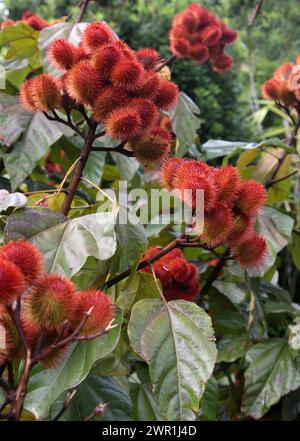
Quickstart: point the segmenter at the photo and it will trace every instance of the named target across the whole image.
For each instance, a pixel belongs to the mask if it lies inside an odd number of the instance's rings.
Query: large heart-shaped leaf
[[[217,353],[211,319],[202,309],[195,304],[181,300],[164,303],[160,300],[152,299],[146,299],[138,302],[133,307],[128,329],[129,338],[133,348],[149,365],[151,379],[154,384],[154,392],[162,415],[169,420],[184,420],[189,421],[194,420],[199,407],[199,401],[205,389],[205,385],[212,373],[216,359]]]
[[[38,365],[32,372],[29,383],[24,407],[38,418],[44,417],[48,415],[52,404],[65,390],[75,387],[79,384],[86,378],[95,362],[107,356],[116,346],[119,340],[122,321],[122,313],[118,310],[116,318],[116,324],[119,325],[108,332],[108,333],[91,341],[75,343],[72,347],[69,355],[57,368],[51,369],[43,369]]]
[[[249,350],[246,357],[250,365],[245,373],[245,394],[243,402],[243,412],[257,419],[261,418],[273,404],[277,403],[282,396],[293,390],[297,389],[300,385],[300,365],[294,353],[289,346],[286,340],[277,338],[273,338],[262,343],[257,344]]]
[[[52,272],[64,275],[70,277],[76,274],[82,268],[88,256],[93,256],[100,260],[106,260],[113,256],[116,249],[116,239],[114,229],[114,216],[110,213],[97,213],[88,215],[71,220],[68,220],[60,215],[53,215],[52,211],[48,209],[28,208],[23,210],[19,210],[9,217],[5,230],[5,234],[6,240],[16,238],[25,238],[37,245],[44,255],[46,268],[47,272]],[[47,219],[47,215],[53,219],[54,224]]]

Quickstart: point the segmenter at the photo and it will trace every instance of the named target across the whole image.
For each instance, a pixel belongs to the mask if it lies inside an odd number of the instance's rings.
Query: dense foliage
[[[300,242],[298,133],[300,126],[298,48],[291,44],[291,61],[282,65],[281,50],[276,61],[265,53],[281,45],[277,41],[257,43],[271,16],[278,22],[283,18],[263,4],[253,9],[254,2],[206,0],[205,7],[183,1],[160,2],[83,2],[79,11],[66,2],[71,15],[61,18],[61,4],[33,2],[28,4],[35,12],[16,7],[6,0],[9,15],[0,25],[1,87],[0,102],[0,418],[11,420],[135,420],[170,421],[264,419],[291,420],[299,418],[300,362],[300,314],[299,299]],[[185,206],[189,217],[176,221],[176,204]],[[123,200],[122,186],[125,182],[127,199]],[[250,93],[241,90],[250,83]],[[256,57],[265,60],[256,66]]]

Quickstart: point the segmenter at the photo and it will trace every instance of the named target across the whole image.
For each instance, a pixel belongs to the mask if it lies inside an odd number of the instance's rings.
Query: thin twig
[[[78,16],[76,20],[76,23],[80,23],[82,20],[85,14],[87,9],[90,2],[90,0],[84,0],[81,5],[81,8]]]
[[[298,173],[297,169],[296,171],[294,171],[287,175],[281,178],[276,179],[267,183],[265,186],[267,189],[275,185],[276,184],[281,182],[297,174]]]
[[[58,421],[66,411],[72,402],[76,394],[77,390],[75,389],[73,390],[68,392],[66,399],[65,399],[62,407],[55,417],[51,420],[54,421]]]
[[[256,20],[261,11],[264,1],[265,0],[259,0],[261,1],[257,1],[257,2],[254,9],[252,14],[249,20],[248,25],[250,27],[254,26]]]

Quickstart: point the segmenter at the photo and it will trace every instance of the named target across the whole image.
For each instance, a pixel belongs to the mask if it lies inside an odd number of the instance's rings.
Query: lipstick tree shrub
[[[199,109],[174,80],[171,70],[184,59],[195,67],[205,63],[219,75],[225,75],[234,61],[227,53],[228,45],[234,44],[238,34],[211,11],[198,4],[191,4],[175,16],[170,24],[170,56],[162,58],[155,48],[133,48],[120,38],[106,22],[76,23],[60,22],[37,31],[24,22],[2,26],[0,37],[6,61],[17,66],[1,96],[1,167],[0,328],[0,418],[10,420],[26,419],[67,420],[78,419],[131,420],[260,419],[273,414],[275,404],[287,419],[286,402],[300,385],[298,358],[299,346],[299,308],[281,284],[283,255],[287,253],[299,267],[297,211],[293,190],[296,178],[297,136],[300,124],[297,92],[292,94],[286,68],[280,68],[276,74],[284,84],[274,88],[274,79],[263,87],[264,94],[285,112],[292,122],[288,140],[275,139],[248,144],[229,141],[209,141],[197,149],[194,143],[199,125]],[[128,190],[143,189],[146,195],[156,188],[172,193],[190,209],[194,218],[187,224],[144,222],[137,215],[146,202],[132,198],[124,202],[114,198],[110,190],[117,190],[121,181],[126,182]],[[21,31],[33,36],[31,52],[12,51]],[[197,190],[204,190],[203,225],[197,211]],[[126,224],[120,223],[120,217],[127,211],[133,214]],[[152,215],[154,220],[167,214],[159,207]]]

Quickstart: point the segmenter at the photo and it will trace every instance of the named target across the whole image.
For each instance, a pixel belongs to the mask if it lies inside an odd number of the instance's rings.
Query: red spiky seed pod
[[[133,61],[138,62],[135,51],[131,49],[127,43],[121,40],[117,40],[112,46],[117,48],[120,52],[122,55],[124,59]]]
[[[175,40],[180,38],[184,38],[188,39],[189,37],[189,32],[181,25],[177,25],[171,30],[170,35],[171,42],[173,40]]]
[[[248,239],[242,242],[236,246],[232,248],[232,250],[234,257],[241,266],[242,268],[251,270],[252,269],[259,269],[264,263],[266,257],[267,249],[267,245],[265,239],[260,235],[254,232]]]
[[[142,135],[145,136],[157,125],[159,114],[157,107],[153,102],[142,98],[134,98],[130,100],[130,107],[136,109],[141,119],[142,127]]]
[[[46,27],[50,26],[49,25],[49,23],[41,17],[35,14],[32,15],[23,21],[25,22],[24,23],[33,28],[34,30],[39,31],[40,31]]]
[[[33,96],[33,88],[34,80],[32,79],[24,82],[21,87],[19,96],[21,105],[29,112],[33,112],[37,111],[37,110]]]
[[[148,166],[152,164],[159,164],[169,156],[171,150],[170,146],[171,138],[171,134],[166,130],[161,128],[157,128],[152,131],[148,137],[131,141],[130,145],[134,152],[135,156],[144,166]]]
[[[155,99],[155,104],[161,109],[166,111],[171,109],[176,106],[179,94],[178,86],[174,83],[168,80],[162,79],[160,79],[158,93]]]
[[[36,278],[40,276],[43,270],[43,257],[38,248],[34,245],[27,241],[23,240],[17,241],[12,241],[6,244],[0,248],[0,256],[5,258],[16,265],[23,275],[27,284],[29,285],[33,283]]]
[[[203,44],[207,46],[212,46],[216,45],[219,41],[222,35],[222,32],[219,26],[217,26],[211,25],[204,28],[201,35]]]
[[[229,55],[225,54],[222,54],[217,57],[218,58],[213,59],[213,70],[220,73],[226,72],[231,69],[231,68],[233,64],[233,60]]]
[[[275,70],[274,75],[274,79],[278,81],[283,83],[287,81],[292,73],[293,71],[294,65],[291,63],[285,63],[283,64]]]
[[[92,52],[101,47],[112,44],[116,39],[116,37],[111,29],[108,25],[103,22],[94,22],[87,25],[83,33],[82,42],[83,47],[88,51]]]
[[[193,32],[197,29],[198,25],[198,21],[196,15],[191,11],[183,11],[185,12],[181,14],[180,18],[180,22],[183,27],[189,32]]]
[[[117,86],[106,86],[101,89],[99,95],[95,99],[92,106],[93,113],[93,117],[95,121],[100,122],[104,121],[107,116],[114,110],[125,105],[129,102],[129,98],[125,91],[121,88]]]
[[[55,109],[59,108],[61,106],[62,98],[60,88],[60,83],[54,77],[49,74],[41,74],[33,79],[32,85],[30,87],[31,92],[32,90],[34,106],[38,111],[42,112],[46,112]]]
[[[249,216],[254,216],[259,213],[266,201],[267,197],[266,191],[264,186],[260,183],[254,180],[244,180],[246,181],[241,181],[239,193],[238,194],[238,198],[236,202],[236,206],[243,212]]]
[[[138,90],[142,86],[144,78],[144,71],[142,65],[136,61],[132,60],[122,59],[114,65],[111,72],[111,80],[117,85],[124,88],[126,91],[133,92]]]
[[[150,99],[154,99],[157,95],[159,91],[160,79],[157,73],[155,72],[146,72],[144,76],[143,83],[140,88],[136,94],[141,98]]]
[[[184,283],[188,281],[190,275],[189,270],[189,264],[184,258],[180,258],[180,259],[173,260],[169,263],[168,267],[170,274],[175,281],[180,283]]]
[[[130,140],[138,137],[141,131],[142,127],[142,122],[139,114],[137,110],[131,107],[126,106],[115,110],[111,112],[105,122],[105,129],[107,134],[113,138],[121,140]]]
[[[190,55],[193,61],[194,61],[199,64],[204,64],[209,58],[209,51],[207,47],[202,44],[194,44],[196,45],[192,45],[190,49]]]
[[[72,319],[76,304],[75,295],[75,285],[67,278],[54,274],[46,274],[37,279],[33,288],[26,298],[27,309],[29,318],[34,322],[49,331],[57,331],[66,320]]]
[[[120,60],[122,56],[121,49],[114,45],[98,49],[93,56],[93,60],[94,66],[97,72],[102,80],[109,80],[111,73],[112,69]]]
[[[200,289],[200,284],[198,280],[193,279],[191,282],[186,284],[174,283],[173,286],[168,288],[164,290],[163,294],[165,298],[167,301],[183,299],[182,300],[190,301],[194,301],[197,297],[199,293]]]
[[[230,209],[224,205],[217,203],[209,212],[205,214],[204,219],[204,225],[203,234],[201,235],[201,239],[210,246],[214,247],[224,242],[233,228],[233,217],[232,213]]]
[[[218,198],[220,202],[230,207],[233,206],[234,202],[237,197],[240,185],[240,177],[239,172],[237,168],[231,165],[226,165],[226,166],[215,169],[215,181],[218,188]]]
[[[81,335],[88,336],[104,331],[113,319],[115,314],[115,307],[109,297],[104,292],[94,289],[93,289],[80,292],[77,299],[76,318],[73,325],[74,327],[78,326],[88,312],[93,308],[85,324],[81,330]]]
[[[158,52],[154,49],[150,48],[144,48],[137,50],[136,53],[137,58],[143,66],[146,71],[149,71],[153,69],[158,61],[159,61],[159,56]]]
[[[227,242],[229,246],[235,246],[249,238],[253,233],[254,222],[254,218],[250,217],[243,213],[239,213],[234,215],[233,224],[233,228],[227,238]]]
[[[265,82],[262,87],[262,95],[264,98],[276,101],[279,101],[280,99],[281,88],[280,84],[277,80],[273,79],[272,79]]]
[[[26,340],[29,346],[32,351],[35,349],[35,346],[42,331],[42,327],[36,322],[31,320],[27,308],[26,301],[25,303],[21,310],[21,320],[22,328],[26,338]]]
[[[0,25],[0,29],[2,29],[9,26],[13,26],[16,22],[15,21],[10,19],[7,19],[3,21]]]
[[[173,38],[175,39],[171,39],[171,52],[179,58],[188,58],[190,54],[190,50],[191,48],[189,40],[186,38]]]
[[[58,39],[53,42],[50,47],[48,51],[48,56],[50,61],[54,66],[63,71],[71,69],[74,64],[78,61],[77,55],[76,46],[70,42],[64,39]]]
[[[212,172],[208,165],[200,161],[184,161],[180,167],[176,171],[173,182],[173,185],[180,197],[189,205],[193,208],[196,208],[199,198],[197,190],[204,190],[204,209],[207,211],[211,210],[215,205],[217,198],[217,187],[215,183],[213,170]]]
[[[0,256],[0,304],[9,305],[16,299],[20,297],[24,290],[26,286],[24,276],[15,264]]]
[[[72,68],[68,73],[66,78],[65,85],[68,93],[77,103],[82,104],[88,105],[92,103],[99,91],[101,87],[101,80],[99,75],[91,62],[83,61],[78,62],[80,63],[75,64]]]
[[[221,29],[222,33],[221,40],[222,43],[227,45],[232,43],[235,42],[238,36],[238,32],[230,28],[224,24],[222,24]]]
[[[174,189],[174,180],[176,173],[177,169],[181,166],[184,160],[183,158],[173,157],[165,161],[161,169],[160,174],[160,179],[161,185],[170,191]]]

